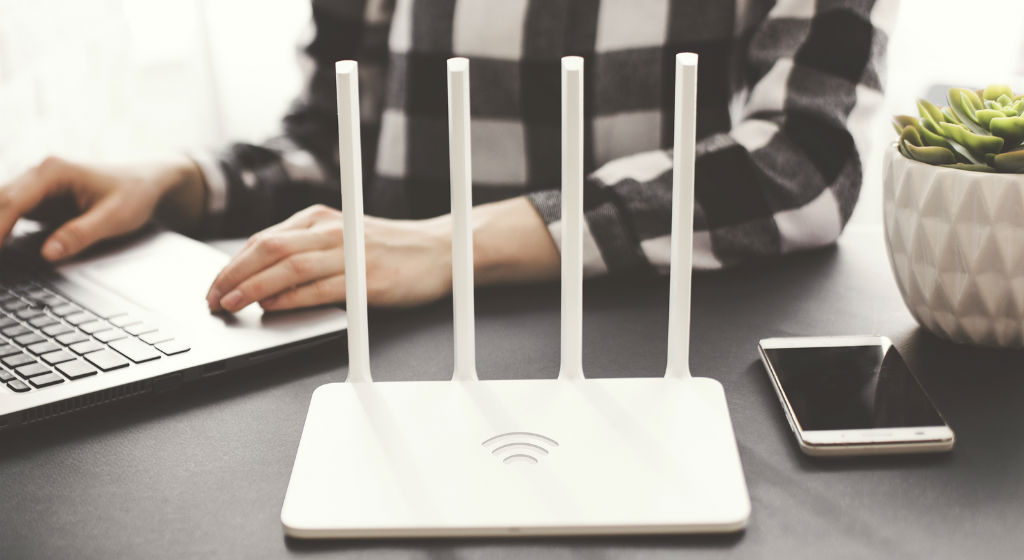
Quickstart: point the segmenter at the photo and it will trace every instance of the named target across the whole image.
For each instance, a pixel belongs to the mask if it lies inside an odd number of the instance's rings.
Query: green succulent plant
[[[893,124],[899,136],[898,149],[905,157],[929,164],[976,171],[1011,173],[1024,173],[1024,94],[1015,95],[1008,85],[991,85],[983,90],[976,91],[964,88],[950,88],[947,98],[949,106],[940,108],[922,98],[916,102],[920,118],[903,115],[894,117]]]

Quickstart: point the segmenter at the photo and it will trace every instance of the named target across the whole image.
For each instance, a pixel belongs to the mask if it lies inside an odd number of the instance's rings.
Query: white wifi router
[[[664,378],[585,379],[582,370],[582,58],[566,57],[562,62],[563,199],[561,369],[557,380],[478,381],[475,368],[471,223],[471,176],[468,60],[459,58],[448,60],[449,124],[452,204],[455,367],[452,381],[371,383],[367,334],[356,62],[337,63],[341,173],[344,215],[349,351],[349,382],[324,385],[314,392],[281,515],[285,532],[293,537],[328,538],[708,532],[738,531],[747,525],[750,503],[723,390],[717,380],[690,377],[688,362],[697,57],[688,53],[677,55],[672,247],[668,367]]]

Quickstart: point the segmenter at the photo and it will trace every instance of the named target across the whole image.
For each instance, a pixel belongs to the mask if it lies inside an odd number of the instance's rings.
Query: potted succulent
[[[898,116],[892,119],[900,139],[886,151],[884,167],[884,225],[890,262],[905,303],[916,320],[931,332],[954,341],[999,347],[1024,347],[1024,145],[1024,95],[1015,95],[1007,85],[992,85],[980,91],[954,87],[948,91],[948,107],[940,108],[922,99],[917,104],[920,117]]]

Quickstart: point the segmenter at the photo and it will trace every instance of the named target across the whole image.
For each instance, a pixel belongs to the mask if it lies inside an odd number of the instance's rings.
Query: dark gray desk
[[[340,347],[327,347],[193,386],[182,391],[94,410],[5,437],[0,443],[0,558],[272,558],[315,554],[354,558],[532,558],[536,557],[677,558],[684,555],[763,558],[1020,558],[1024,549],[1024,355],[952,346],[917,329],[898,296],[878,233],[847,233],[837,248],[736,271],[698,275],[695,280],[692,370],[719,379],[725,386],[753,505],[750,527],[740,535],[712,537],[616,537],[584,539],[352,542],[306,543],[284,539],[279,523],[279,512],[311,391],[321,384],[344,378]],[[958,434],[957,448],[951,455],[814,461],[800,454],[755,354],[755,342],[766,335],[886,333],[896,342]],[[663,281],[591,282],[585,287],[585,368],[591,376],[660,376],[665,360],[667,288]],[[484,377],[554,377],[558,361],[558,288],[551,286],[478,291],[478,368]],[[370,313],[373,372],[381,380],[446,378],[452,369],[450,300],[418,310]]]

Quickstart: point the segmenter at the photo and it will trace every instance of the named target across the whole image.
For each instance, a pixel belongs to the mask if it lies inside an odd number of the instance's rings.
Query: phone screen
[[[807,430],[830,430],[938,426],[945,424],[895,348],[890,345],[886,351],[881,345],[763,349],[774,371],[802,429]]]

